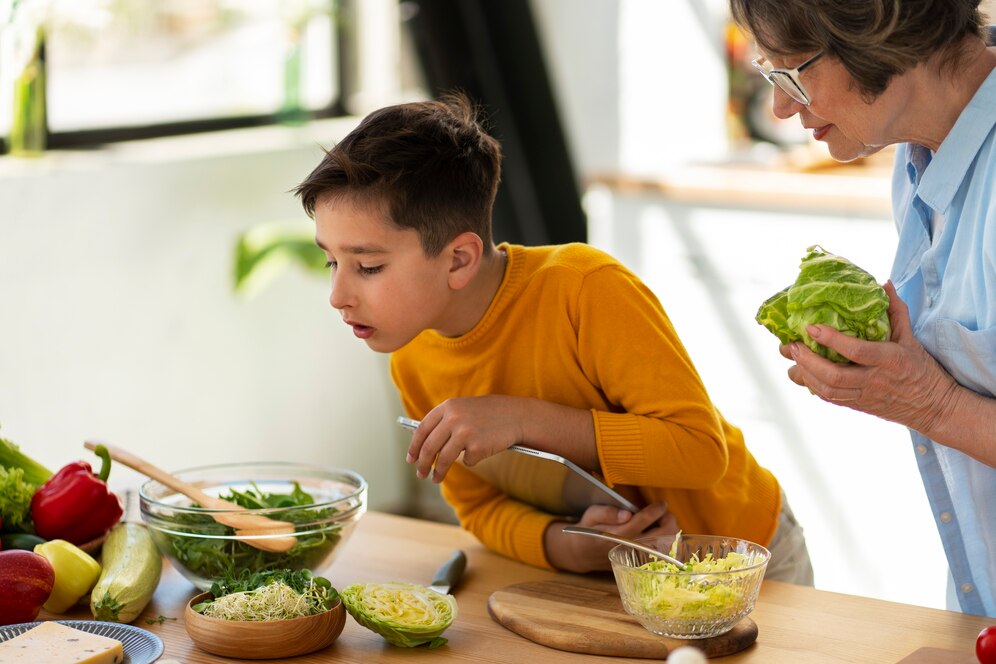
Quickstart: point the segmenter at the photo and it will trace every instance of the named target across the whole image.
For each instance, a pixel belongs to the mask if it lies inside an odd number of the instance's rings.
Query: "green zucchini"
[[[33,551],[36,545],[44,543],[46,540],[33,534],[25,533],[3,533],[0,537],[0,544],[3,550],[17,549]]]
[[[122,522],[112,528],[102,546],[102,568],[100,576],[92,591],[90,605],[95,620],[129,623],[139,616],[151,599],[160,579],[162,567],[161,555],[146,527],[136,523]]]

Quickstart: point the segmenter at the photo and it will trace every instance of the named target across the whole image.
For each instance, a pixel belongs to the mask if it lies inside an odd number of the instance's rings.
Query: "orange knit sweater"
[[[428,329],[391,356],[391,371],[407,414],[418,419],[447,398],[496,394],[531,397],[591,411],[602,474],[610,486],[632,486],[645,502],[666,501],[684,532],[733,536],[767,544],[774,534],[781,506],[778,482],[746,449],[741,432],[724,420],[714,405],[657,298],[636,276],[611,257],[585,244],[539,247],[502,245],[509,257],[501,286],[485,315],[468,334],[450,339]],[[442,494],[453,507],[462,525],[490,549],[529,564],[549,567],[543,548],[544,529],[556,518],[510,498],[457,463],[442,483]]]

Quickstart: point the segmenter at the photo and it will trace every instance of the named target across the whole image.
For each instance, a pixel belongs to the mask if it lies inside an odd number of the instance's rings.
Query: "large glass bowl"
[[[671,572],[645,568],[646,564],[656,560],[655,556],[625,545],[618,545],[609,552],[610,562],[625,611],[635,618],[649,631],[668,637],[694,639],[717,636],[730,630],[753,610],[770,555],[766,548],[750,541],[728,537],[681,534],[674,557],[686,563],[695,555],[701,560],[711,553],[714,560],[722,559],[732,552],[744,555],[742,566],[732,571],[696,572]],[[642,538],[636,541],[666,553],[670,552],[675,536]]]
[[[209,590],[213,579],[226,575],[275,569],[309,569],[319,576],[331,564],[367,507],[367,484],[363,477],[351,470],[313,465],[273,462],[256,462],[199,467],[175,472],[176,476],[211,495],[225,498],[233,491],[273,494],[291,494],[295,489],[294,483],[313,498],[313,504],[285,508],[250,509],[251,513],[294,523],[297,544],[285,552],[277,553],[262,550],[247,543],[247,539],[238,537],[233,529],[217,522],[212,516],[221,512],[195,506],[190,499],[153,480],[145,482],[140,489],[141,515],[159,549],[182,574],[201,590]]]

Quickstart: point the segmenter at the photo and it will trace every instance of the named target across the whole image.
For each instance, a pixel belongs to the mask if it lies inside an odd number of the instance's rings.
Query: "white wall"
[[[400,408],[387,372],[386,357],[374,353],[354,337],[327,302],[327,281],[289,269],[250,300],[238,299],[232,291],[232,255],[237,235],[259,222],[305,218],[296,199],[288,193],[320,160],[319,143],[329,145],[352,125],[341,121],[299,130],[279,128],[144,142],[91,153],[54,153],[39,160],[0,159],[0,433],[53,469],[78,458],[97,459],[81,447],[85,437],[102,437],[167,469],[244,460],[306,461],[347,467],[362,473],[370,483],[370,506],[396,509],[406,499],[409,477],[401,454],[407,439],[393,421]],[[120,467],[111,473],[112,483],[120,486],[139,481]]]

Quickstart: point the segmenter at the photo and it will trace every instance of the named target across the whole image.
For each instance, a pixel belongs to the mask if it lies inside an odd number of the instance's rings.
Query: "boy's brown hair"
[[[313,218],[317,203],[344,201],[357,204],[381,206],[388,221],[400,228],[412,228],[419,233],[423,250],[430,256],[438,255],[449,241],[461,233],[471,230],[482,238],[485,255],[492,249],[492,209],[501,173],[501,149],[499,143],[485,132],[477,117],[477,110],[463,94],[449,94],[437,100],[408,103],[382,108],[366,116],[356,128],[324,155],[321,162],[293,191],[301,200],[306,212]]]

